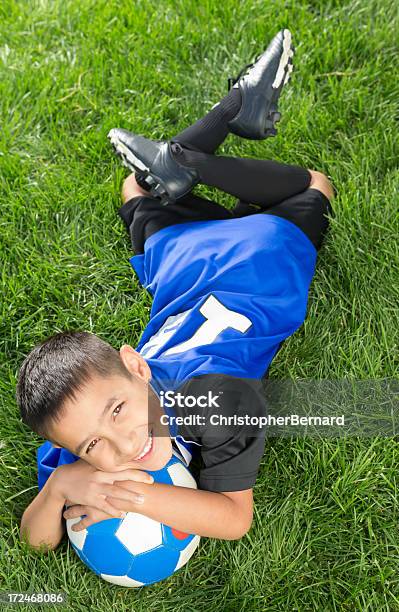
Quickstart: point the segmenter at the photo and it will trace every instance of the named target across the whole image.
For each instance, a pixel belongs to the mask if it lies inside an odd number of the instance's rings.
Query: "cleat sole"
[[[282,85],[287,65],[293,55],[292,44],[292,38],[290,30],[285,29],[283,32],[283,50],[273,84],[272,83],[272,88],[277,89]]]
[[[149,168],[136,156],[132,152],[128,147],[115,136],[113,135],[111,130],[108,137],[117,155],[121,158],[123,165],[133,172],[142,179],[148,188],[148,192],[154,197],[161,200],[162,205],[166,205],[175,200],[169,196],[161,180],[155,175],[151,173]]]

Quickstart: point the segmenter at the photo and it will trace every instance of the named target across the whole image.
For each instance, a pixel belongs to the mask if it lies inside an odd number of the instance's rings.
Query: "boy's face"
[[[131,380],[117,374],[104,379],[95,374],[76,396],[76,401],[68,400],[64,404],[63,413],[58,423],[52,425],[49,436],[55,446],[59,446],[67,449],[98,469],[104,471],[119,471],[130,468],[149,470],[161,469],[168,461],[172,455],[172,447],[167,426],[161,424],[160,418],[164,412],[156,395],[148,385],[151,375],[148,365],[142,357],[128,345],[124,345],[120,350],[121,359],[132,376]]]

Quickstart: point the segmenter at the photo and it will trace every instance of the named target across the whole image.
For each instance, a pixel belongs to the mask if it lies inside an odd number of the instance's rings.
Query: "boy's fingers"
[[[129,482],[130,488],[126,487],[121,487],[117,485],[106,485],[101,489],[107,491],[106,495],[101,494],[101,497],[108,500],[108,501],[112,501],[116,498],[123,502],[126,507],[125,510],[128,510],[129,506],[137,504],[142,504],[144,501],[144,496],[134,490],[134,484]]]
[[[125,500],[127,502],[137,503],[141,503],[144,501],[144,497],[141,493],[134,491],[134,484],[130,482],[130,487],[126,487],[118,486],[117,484],[113,485],[108,485],[107,490],[108,490],[107,497],[117,498],[121,500]]]
[[[130,480],[122,480],[124,481],[119,481],[114,483],[114,487],[116,487],[116,491],[119,492],[116,496],[119,497],[123,497],[121,496],[123,495],[119,494],[122,490],[129,491],[131,493],[136,493],[137,486],[136,488],[135,483]],[[142,495],[142,493],[137,493],[138,494]]]
[[[131,480],[122,480],[115,482],[115,486],[119,488],[120,489],[130,490],[133,491],[134,489],[134,485]]]
[[[124,500],[119,498],[113,497],[108,498],[108,500],[115,512],[115,509],[122,511],[121,516],[125,516],[125,513],[130,512],[140,512],[141,507],[144,502],[144,496],[140,495],[135,495],[134,498],[129,501]]]
[[[78,505],[74,505],[66,510],[63,514],[63,517],[67,519],[74,518],[81,516],[86,513],[85,512],[85,506]]]
[[[80,521],[72,526],[71,529],[73,531],[79,531],[88,527],[92,524],[93,524],[93,520],[92,520],[87,517],[86,517]]]
[[[129,502],[125,500],[113,498],[107,498],[103,503],[101,510],[106,513],[111,515],[111,517],[116,518],[123,518],[129,510],[128,509]],[[120,502],[117,504],[114,505],[114,502]]]
[[[129,510],[127,507],[128,503],[124,500],[116,498],[112,498],[112,502],[111,500],[110,503],[112,506],[114,512],[116,512],[120,511],[121,515],[121,516],[125,516],[125,513],[129,511],[135,511],[133,510]]]
[[[142,470],[129,469],[118,472],[112,473],[112,477],[114,481],[128,480],[150,484],[154,483],[154,478],[149,474]]]
[[[105,501],[104,504],[108,510],[93,509],[95,508],[81,505],[76,505],[68,509],[62,514],[65,519],[71,519],[80,517],[86,514],[91,510],[92,522],[97,522],[111,518],[120,518],[122,513],[117,509],[116,509],[111,506]],[[87,516],[88,520],[90,518]]]

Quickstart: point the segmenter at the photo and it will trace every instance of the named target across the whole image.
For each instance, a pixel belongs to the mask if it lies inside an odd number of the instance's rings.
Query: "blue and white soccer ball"
[[[82,519],[78,517],[66,521],[67,532],[72,546],[81,560],[95,573],[107,581],[121,586],[134,587],[149,585],[168,577],[184,565],[192,556],[200,541],[200,536],[184,533],[138,513],[128,512],[125,518],[110,518],[94,524],[78,532],[71,531],[71,527]],[[160,470],[150,472],[156,482],[193,488],[197,488],[196,481],[173,449],[173,455],[167,464]]]

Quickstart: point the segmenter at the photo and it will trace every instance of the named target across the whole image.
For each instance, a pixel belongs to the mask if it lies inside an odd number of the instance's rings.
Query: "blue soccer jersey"
[[[222,220],[198,221],[168,226],[154,233],[146,240],[144,253],[133,256],[130,261],[142,284],[153,297],[150,319],[136,349],[148,363],[152,373],[151,385],[158,395],[162,390],[185,388],[187,392],[199,392],[199,381],[206,385],[214,382],[230,399],[236,396],[228,379],[260,379],[266,372],[282,341],[288,337],[303,323],[306,313],[309,287],[315,270],[317,252],[309,238],[293,223],[283,218],[267,214],[253,214],[246,217]],[[224,441],[224,454],[211,449],[212,443],[207,431],[197,432],[187,440],[188,434],[174,428],[170,433],[188,466],[195,447],[201,449],[205,465],[200,473],[200,487],[216,491],[241,490],[253,486],[264,443],[260,437],[256,443],[239,430]],[[65,449],[55,449],[47,442],[38,450],[39,488],[60,462],[71,462],[78,458]],[[228,412],[232,410],[231,403],[223,408]],[[259,413],[259,405],[254,410]]]
[[[137,349],[149,364],[155,383],[167,378],[178,386],[189,378],[207,373],[221,373],[243,378],[260,378],[266,371],[281,342],[295,331],[302,323],[306,314],[308,291],[315,269],[316,249],[304,233],[292,223],[280,217],[262,214],[255,214],[243,218],[212,221],[192,222],[168,227],[155,233],[146,241],[144,254],[133,256],[130,260],[142,284],[153,297],[150,320],[141,337]]]

